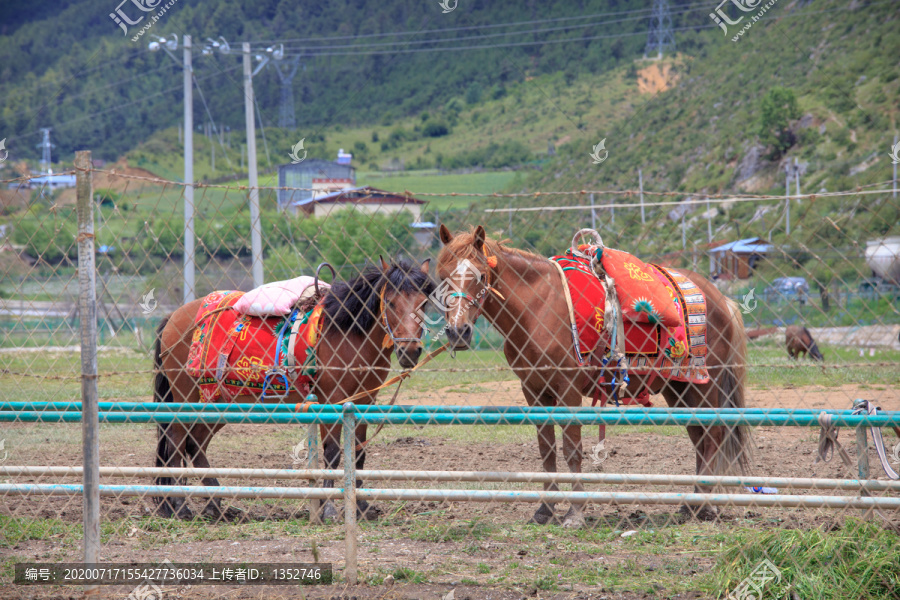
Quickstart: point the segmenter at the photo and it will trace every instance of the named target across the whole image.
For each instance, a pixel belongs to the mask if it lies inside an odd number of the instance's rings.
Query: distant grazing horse
[[[511,368],[520,379],[528,405],[581,407],[583,396],[590,396],[597,383],[584,375],[573,353],[573,342],[567,303],[561,287],[566,285],[552,261],[537,255],[508,247],[487,237],[480,226],[472,232],[453,234],[442,225],[439,236],[444,245],[438,257],[438,275],[456,289],[460,301],[447,309],[448,339],[451,348],[461,350],[469,348],[475,319],[482,313],[504,338],[504,353]],[[662,392],[669,405],[675,407],[744,407],[744,384],[746,364],[746,340],[742,319],[734,303],[726,298],[707,279],[688,271],[680,271],[694,282],[706,296],[707,305],[709,353],[707,359],[711,381],[700,385],[656,378],[649,383],[651,393]],[[742,427],[708,426],[688,426],[687,430],[696,450],[696,470],[699,475],[745,471],[749,462],[749,433]],[[564,457],[571,472],[581,472],[583,452],[580,425],[562,425]],[[556,446],[554,426],[537,425],[537,438],[545,472],[556,472]],[[564,526],[576,527],[584,524],[583,505],[573,502],[563,521]],[[532,521],[543,524],[554,519],[553,503],[544,503],[536,511]],[[650,377],[632,374],[626,396],[634,396]],[[713,518],[716,513],[710,505],[683,509],[702,518]],[[461,262],[468,260],[480,271],[482,278],[464,277]],[[544,490],[558,491],[557,484],[545,483]],[[572,489],[581,492],[584,486],[577,482]],[[698,491],[712,491],[706,486],[696,486]]]
[[[388,265],[382,259],[380,268],[372,266],[359,276],[345,283],[335,283],[325,294],[319,334],[315,350],[317,372],[313,388],[321,403],[339,403],[349,396],[376,388],[384,382],[389,372],[391,351],[395,349],[401,367],[410,368],[417,364],[422,348],[420,322],[414,317],[436,285],[428,275],[428,260],[418,267],[406,261]],[[199,299],[182,306],[162,321],[158,328],[154,352],[155,378],[155,402],[199,402],[201,398],[197,382],[186,370],[196,316],[203,300]],[[208,468],[207,449],[213,436],[224,425],[166,423],[159,425],[156,465],[160,467],[180,467],[190,460],[195,468]],[[340,424],[321,426],[325,467],[336,470],[340,462]],[[157,514],[188,519],[194,517],[183,498],[158,498]],[[212,518],[233,518],[238,511],[223,512],[218,500],[207,501],[202,514]],[[335,518],[338,513],[330,500],[323,505],[323,518]],[[365,501],[358,501],[358,510],[365,519],[375,515]],[[357,447],[365,441],[367,425],[359,424],[356,431]],[[306,399],[293,390],[287,397],[277,400],[289,403],[302,402]],[[259,396],[237,396],[232,401],[243,403],[260,402]],[[364,445],[357,454],[357,469],[363,469],[366,455]],[[156,480],[158,485],[174,485],[173,477],[161,477]],[[363,404],[374,403],[377,391],[356,402]],[[204,486],[219,486],[216,478],[202,479]],[[334,481],[325,481],[325,487],[333,487]]]
[[[821,361],[825,361],[809,331],[806,327],[797,325],[792,325],[787,327],[785,331],[787,351],[791,359],[799,358],[801,353],[805,355],[808,353],[809,358]]]

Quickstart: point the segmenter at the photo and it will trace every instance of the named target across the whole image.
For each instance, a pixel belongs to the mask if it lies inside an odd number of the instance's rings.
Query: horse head
[[[441,281],[435,302],[440,310],[444,311],[447,324],[446,332],[451,348],[455,350],[464,350],[470,347],[475,323],[490,292],[502,298],[502,295],[491,285],[496,279],[497,258],[486,243],[485,229],[479,226],[470,233],[460,233],[455,236],[442,224],[440,228],[440,239],[444,245],[438,257],[438,276]]]

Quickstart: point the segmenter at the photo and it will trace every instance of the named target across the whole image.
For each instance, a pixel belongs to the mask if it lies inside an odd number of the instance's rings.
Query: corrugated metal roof
[[[768,244],[758,237],[753,237],[726,243],[711,249],[709,253],[717,253],[731,251],[735,253],[765,253],[772,249],[772,245]]]
[[[398,193],[378,189],[367,186],[346,188],[324,195],[295,202],[290,205],[297,207],[316,203],[334,201],[341,196],[354,193],[369,193],[373,196],[387,196],[401,198],[411,203],[424,205],[425,201],[414,198],[407,198]],[[348,203],[353,202],[355,198],[347,198]]]

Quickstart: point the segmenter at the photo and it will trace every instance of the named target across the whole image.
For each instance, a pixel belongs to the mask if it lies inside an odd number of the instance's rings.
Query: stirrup
[[[282,367],[275,365],[266,374],[264,378],[263,387],[261,396],[261,400],[274,399],[284,400],[289,395],[291,386],[286,373]],[[281,377],[281,378],[285,385],[285,391],[282,393],[278,393],[266,394],[272,382],[272,377]]]

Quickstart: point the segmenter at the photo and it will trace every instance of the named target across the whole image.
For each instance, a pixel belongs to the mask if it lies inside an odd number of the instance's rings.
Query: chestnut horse
[[[428,274],[428,260],[418,267],[406,261],[388,265],[381,259],[381,267],[371,267],[356,278],[344,283],[336,283],[325,293],[320,333],[315,348],[317,374],[312,387],[321,403],[339,403],[349,396],[376,388],[384,382],[389,372],[391,350],[395,350],[401,367],[412,368],[417,364],[422,348],[422,329],[415,316],[435,286]],[[201,298],[184,305],[162,320],[159,326],[154,350],[155,380],[155,402],[200,402],[200,392],[196,380],[185,371]],[[224,425],[166,423],[158,426],[157,467],[180,467],[190,460],[195,468],[208,468],[207,448],[212,438]],[[341,458],[340,440],[341,425],[320,425],[326,469],[337,469]],[[157,498],[157,514],[188,519],[194,516],[183,498]],[[212,518],[234,518],[240,514],[236,509],[223,512],[218,499],[211,499],[204,506],[203,515]],[[376,516],[377,512],[364,501],[358,501],[358,511],[364,519]],[[322,516],[326,519],[337,517],[337,511],[330,500],[323,505]],[[359,424],[356,431],[357,447],[366,440],[367,425]],[[306,399],[293,390],[285,398],[276,400],[289,403],[302,402]],[[259,396],[238,396],[232,401],[243,403],[260,402]],[[363,469],[366,453],[364,445],[357,454],[357,469]],[[377,390],[357,401],[362,404],[375,403]],[[156,480],[157,485],[174,485],[174,478],[162,477]],[[219,486],[216,478],[202,479],[204,486]],[[334,482],[326,480],[325,487],[333,487]]]
[[[523,393],[530,406],[581,407],[583,396],[590,396],[596,384],[595,377],[585,377],[574,355],[568,307],[562,288],[566,284],[550,260],[528,252],[511,248],[487,237],[480,226],[472,232],[453,234],[442,225],[439,236],[444,245],[438,257],[438,276],[459,292],[452,294],[461,300],[447,308],[447,336],[451,349],[462,350],[469,348],[475,319],[482,313],[505,339],[504,353],[511,368],[521,381]],[[741,316],[732,302],[708,281],[695,273],[682,270],[706,295],[707,305],[710,383],[699,385],[631,374],[625,397],[635,396],[649,382],[650,393],[662,393],[671,407],[743,407],[746,360],[746,340]],[[749,464],[749,433],[742,427],[688,426],[687,430],[696,450],[696,470],[698,475],[744,472]],[[583,454],[580,425],[566,425],[562,427],[564,457],[571,473],[581,472]],[[556,445],[554,425],[537,425],[539,451],[545,472],[556,472]],[[563,521],[563,526],[578,527],[584,524],[583,505],[573,502]],[[533,522],[544,524],[555,519],[553,503],[542,503],[533,516]],[[698,507],[683,507],[684,511],[705,518],[715,517],[715,508],[706,505]],[[464,277],[467,264],[475,265],[481,278]],[[558,491],[556,483],[544,483],[544,490]],[[574,483],[572,491],[583,491],[583,483]]]

